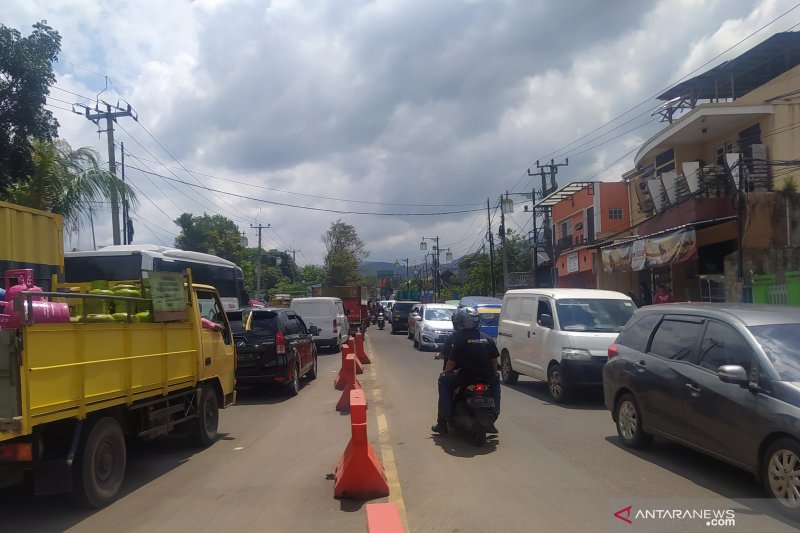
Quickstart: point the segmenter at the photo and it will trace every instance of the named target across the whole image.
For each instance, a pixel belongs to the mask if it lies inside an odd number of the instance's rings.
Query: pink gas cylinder
[[[22,291],[37,292],[43,292],[41,288],[34,285],[33,269],[14,269],[6,271],[5,276],[6,291],[0,316],[0,328],[15,328],[19,326],[19,315],[15,312],[13,303],[14,299]],[[32,308],[30,312],[35,323],[57,323],[70,321],[67,303],[56,303],[44,301],[42,296],[32,296]],[[11,286],[11,281],[15,276],[18,284]],[[23,305],[27,309],[28,304],[26,300]]]

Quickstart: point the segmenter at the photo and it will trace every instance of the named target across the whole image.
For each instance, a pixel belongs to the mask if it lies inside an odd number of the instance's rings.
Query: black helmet
[[[464,331],[478,328],[480,321],[480,315],[472,308],[468,307],[464,307],[459,309],[453,314],[452,321],[455,331]]]

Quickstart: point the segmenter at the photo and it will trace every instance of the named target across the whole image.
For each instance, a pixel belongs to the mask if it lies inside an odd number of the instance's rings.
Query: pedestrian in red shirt
[[[668,292],[663,284],[659,284],[656,292],[653,296],[653,304],[657,304],[672,303],[673,299],[672,295]]]

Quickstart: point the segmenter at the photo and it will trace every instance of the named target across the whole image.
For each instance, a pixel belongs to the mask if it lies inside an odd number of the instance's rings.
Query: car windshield
[[[620,332],[634,312],[635,306],[630,300],[620,299],[599,299],[587,298],[585,299],[563,299],[557,301],[557,313],[560,326],[562,331],[613,332]]]
[[[748,328],[755,337],[772,363],[781,380],[796,382],[800,382],[800,324],[794,323],[787,324],[776,324],[753,326]]]
[[[426,309],[424,317],[425,320],[434,321],[448,321],[452,320],[454,310],[450,309]]]

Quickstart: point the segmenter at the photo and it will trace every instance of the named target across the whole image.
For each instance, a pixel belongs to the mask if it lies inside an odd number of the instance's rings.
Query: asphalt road
[[[574,403],[562,407],[549,402],[544,384],[521,377],[518,385],[503,388],[503,411],[497,424],[501,434],[478,449],[455,431],[445,438],[430,433],[435,416],[436,378],[441,365],[430,352],[417,352],[405,337],[372,328],[367,333],[367,348],[374,361],[359,378],[368,396],[368,437],[385,467],[392,494],[375,502],[396,502],[411,532],[724,531],[796,531],[795,527],[778,514],[751,476],[732,467],[658,439],[648,451],[634,453],[621,446],[599,390],[582,393]],[[67,496],[32,497],[29,486],[0,490],[0,531],[181,531],[350,532],[366,531],[364,502],[334,500],[331,474],[350,436],[349,418],[334,411],[339,394],[331,385],[340,363],[339,353],[320,355],[320,378],[305,384],[298,397],[288,399],[280,388],[268,387],[240,391],[238,405],[221,412],[221,439],[207,450],[192,449],[181,435],[131,445],[123,497],[105,509],[93,512],[76,509]],[[736,525],[707,525],[703,511],[733,510]],[[631,525],[615,517],[614,512],[631,505]],[[696,513],[689,517],[675,518],[675,511]],[[653,518],[636,516],[637,511],[648,511]]]

